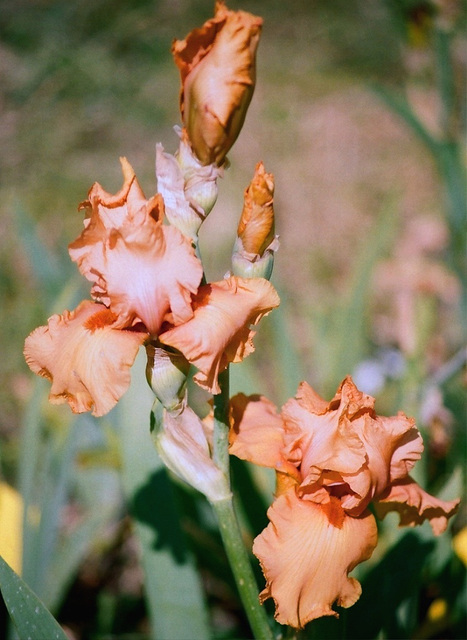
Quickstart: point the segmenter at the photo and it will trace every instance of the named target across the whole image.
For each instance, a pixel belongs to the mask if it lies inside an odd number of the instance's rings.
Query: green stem
[[[226,552],[237,586],[240,596],[254,636],[258,640],[273,640],[274,637],[264,609],[259,602],[257,585],[242,538],[240,529],[234,509],[232,497],[213,504],[219,523],[220,531]]]
[[[218,379],[221,392],[213,397],[214,423],[213,448],[213,460],[216,464],[224,473],[227,478],[230,479],[230,467],[228,446],[229,424],[229,415],[228,417],[230,393],[229,388],[230,384],[229,367],[219,375]]]
[[[273,635],[265,611],[259,602],[257,585],[246,549],[244,545],[241,531],[234,508],[232,496],[212,504],[218,519],[220,531],[226,552],[246,614],[255,638],[259,640],[273,640]],[[230,470],[228,444],[229,422],[228,416],[229,396],[229,368],[219,375],[219,385],[222,391],[213,398],[214,408],[213,460],[224,473],[230,484]]]

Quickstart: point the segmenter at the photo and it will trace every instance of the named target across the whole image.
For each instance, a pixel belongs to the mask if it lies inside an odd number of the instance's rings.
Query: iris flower
[[[91,292],[96,301],[84,301],[74,311],[52,316],[47,325],[37,328],[26,340],[24,353],[27,363],[34,372],[50,380],[52,385],[49,398],[52,403],[68,402],[75,413],[93,410],[94,415],[101,416],[110,410],[129,386],[130,371],[139,347],[150,337],[157,336],[163,321],[176,325],[192,318],[191,294],[197,292],[202,275],[202,267],[189,240],[175,227],[163,224],[164,204],[160,193],[147,201],[138,183],[131,165],[123,157],[122,164],[124,183],[117,195],[108,194],[97,182],[93,185],[85,202],[79,206],[89,213],[84,222],[84,230],[78,239],[70,245],[70,255],[78,264],[80,270],[93,284]]]
[[[448,518],[457,511],[458,500],[443,502],[424,492],[409,474],[423,451],[422,440],[413,420],[400,413],[393,417],[382,417],[375,414],[373,398],[359,391],[348,376],[343,381],[331,402],[326,402],[305,382],[301,383],[295,398],[289,400],[278,415],[274,406],[265,397],[237,395],[232,399],[231,412],[230,452],[238,457],[276,469],[277,487],[276,497],[268,512],[270,524],[254,541],[253,551],[260,561],[267,585],[260,595],[261,602],[273,597],[278,622],[297,628],[320,616],[338,616],[332,605],[348,607],[358,601],[361,591],[359,581],[347,575],[356,565],[370,557],[377,543],[376,520],[368,508],[370,501],[380,517],[390,510],[399,512],[401,525],[414,526],[428,519],[436,535],[446,528]]]

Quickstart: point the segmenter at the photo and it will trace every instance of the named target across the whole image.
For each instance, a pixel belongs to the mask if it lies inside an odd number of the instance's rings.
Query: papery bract
[[[167,313],[171,313],[171,322],[178,324],[192,318],[191,294],[196,292],[202,277],[202,265],[196,256],[189,240],[175,227],[163,225],[164,205],[160,193],[147,201],[129,164],[123,157],[122,164],[124,184],[122,188],[116,195],[109,194],[96,182],[89,192],[88,199],[80,206],[88,211],[89,217],[84,220],[85,228],[79,238],[69,245],[69,251],[73,260],[77,262],[80,270],[93,283],[92,296],[107,305],[117,316],[116,326],[123,328],[142,322],[150,334],[156,336]]]
[[[120,330],[115,327],[116,316],[103,305],[89,301],[83,301],[73,312],[66,311],[61,315],[55,315],[49,318],[48,325],[39,327],[32,332],[25,341],[24,355],[27,363],[33,372],[51,381],[52,385],[49,397],[50,403],[57,404],[68,402],[72,410],[77,413],[93,410],[93,415],[101,416],[110,411],[127,389],[130,383],[130,369],[136,357],[139,347],[147,339],[147,332],[134,330]]]
[[[231,362],[238,362],[255,350],[252,340],[255,333],[249,326],[256,324],[274,308],[279,305],[279,298],[273,286],[266,280],[259,278],[244,279],[235,277],[231,277],[224,280],[201,286],[197,294],[193,296],[193,318],[181,325],[170,329],[159,336],[160,341],[181,351],[188,360],[200,370],[195,374],[194,379],[199,385],[214,394],[220,393],[217,377]]]
[[[261,597],[275,599],[277,621],[299,628],[315,617],[338,614],[331,608],[334,602],[343,607],[351,606],[359,597],[360,587],[357,581],[346,576],[359,562],[369,557],[376,544],[376,525],[367,508],[372,501],[377,514],[383,515],[390,510],[399,510],[402,524],[414,525],[429,520],[436,535],[446,528],[448,518],[456,512],[459,500],[444,502],[426,494],[408,475],[421,454],[423,447],[421,437],[413,421],[402,413],[390,418],[378,416],[374,409],[374,399],[358,390],[348,376],[341,384],[335,396],[328,404],[305,382],[300,383],[296,396],[285,403],[279,416],[265,398],[237,396],[232,399],[230,441],[231,452],[254,463],[275,468],[277,477],[276,499],[268,513],[271,524],[256,538],[253,550],[260,560],[267,582]]]
[[[240,132],[255,86],[256,51],[262,26],[262,19],[242,11],[229,11],[222,2],[217,2],[215,16],[198,29],[194,29],[184,40],[175,41],[171,49],[180,72],[182,84],[180,103],[182,118],[195,154],[204,165],[214,163],[221,165]]]
[[[185,403],[176,411],[169,411],[163,408],[160,402],[156,399],[151,416],[153,438],[161,459],[174,474],[202,493],[212,502],[223,500],[231,497],[229,485],[224,475],[211,458],[210,445],[208,438],[209,428],[205,429],[202,421],[192,409]]]

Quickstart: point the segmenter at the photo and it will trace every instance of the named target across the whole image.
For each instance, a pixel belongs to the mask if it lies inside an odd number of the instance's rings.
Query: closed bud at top
[[[146,375],[148,383],[156,396],[164,407],[170,411],[177,411],[183,406],[186,390],[186,381],[190,365],[181,353],[166,347],[162,348],[150,343],[146,345],[147,358]]]
[[[223,2],[217,2],[215,16],[201,27],[190,32],[184,40],[175,40],[172,46],[172,52],[181,75],[182,87],[180,97],[180,106],[182,119],[195,154],[204,165],[215,163],[219,166],[223,163],[226,155],[236,140],[243,124],[248,106],[254,93],[255,79],[256,52],[262,25],[262,19],[246,12],[228,10]]]
[[[244,195],[244,205],[237,231],[237,237],[232,258],[233,274],[243,277],[262,277],[269,279],[272,271],[274,254],[279,245],[278,239],[274,232],[274,211],[273,207],[274,179],[273,175],[265,172],[264,166],[261,161],[256,167],[254,176]]]

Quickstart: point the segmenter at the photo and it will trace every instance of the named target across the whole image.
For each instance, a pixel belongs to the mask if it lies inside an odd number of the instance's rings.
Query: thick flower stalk
[[[279,415],[273,404],[263,397],[238,395],[231,400],[230,452],[238,457],[276,469],[277,489],[275,500],[267,513],[271,523],[254,541],[253,551],[260,561],[267,584],[261,595],[261,601],[273,598],[278,622],[297,628],[320,616],[337,616],[333,603],[347,608],[356,602],[361,592],[360,583],[347,575],[355,566],[370,557],[377,543],[376,520],[368,508],[370,501],[380,517],[390,510],[399,511],[402,525],[414,526],[428,520],[437,536],[446,528],[448,519],[456,512],[459,500],[444,502],[425,493],[409,475],[423,449],[422,439],[413,421],[402,413],[388,419],[375,414],[373,398],[360,392],[349,377],[343,381],[331,402],[326,402],[305,382],[301,383],[296,396],[287,402]]]
[[[223,2],[217,2],[214,17],[189,33],[185,40],[177,40],[173,43],[172,52],[181,76],[180,108],[183,122],[194,153],[203,165],[215,164],[219,166],[224,163],[225,157],[237,138],[242,126],[254,91],[256,75],[256,53],[262,26],[262,19],[243,11],[236,12],[228,10]]]

